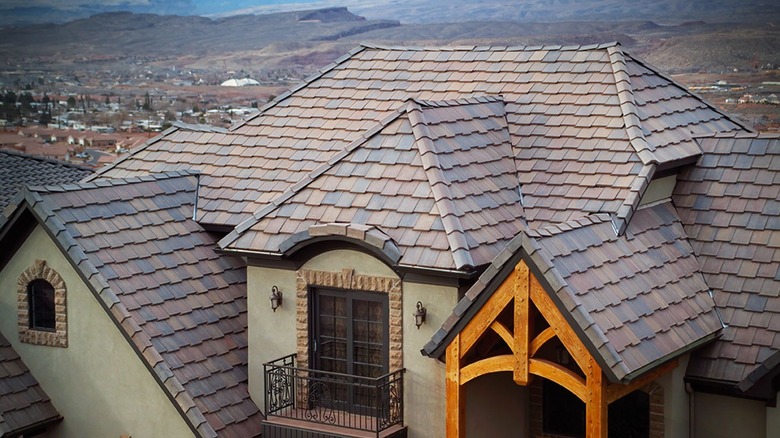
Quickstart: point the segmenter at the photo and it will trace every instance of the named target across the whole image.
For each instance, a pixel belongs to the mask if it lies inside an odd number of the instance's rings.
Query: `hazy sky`
[[[0,9],[23,8],[35,8],[39,7],[57,9],[65,11],[82,10],[115,10],[119,9],[138,10],[147,8],[151,11],[158,9],[177,9],[183,14],[207,14],[224,12],[251,7],[276,6],[284,4],[307,3],[339,3],[334,1],[280,0],[140,0],[0,0]],[[359,3],[355,1],[349,1],[345,3]],[[364,1],[360,3],[372,3],[369,1]]]

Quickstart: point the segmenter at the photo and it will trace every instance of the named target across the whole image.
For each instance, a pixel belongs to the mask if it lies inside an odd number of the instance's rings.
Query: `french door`
[[[386,294],[320,288],[312,289],[311,358],[315,370],[341,374],[342,376],[319,374],[319,378],[329,383],[325,389],[330,392],[327,397],[336,409],[363,412],[376,408],[377,390],[369,384],[368,380],[359,377],[372,378],[382,376],[388,372],[389,341],[388,300]]]

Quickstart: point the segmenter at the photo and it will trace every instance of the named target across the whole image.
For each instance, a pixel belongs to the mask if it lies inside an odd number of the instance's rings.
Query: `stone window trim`
[[[19,334],[19,342],[65,348],[68,344],[67,331],[66,285],[62,277],[43,260],[36,260],[33,264],[21,273],[17,281],[18,326]],[[53,286],[54,290],[55,318],[55,331],[30,329],[28,286],[33,280],[43,279]]]
[[[298,367],[309,368],[309,292],[312,287],[328,287],[349,290],[384,293],[388,295],[389,317],[389,371],[393,372],[403,368],[402,319],[402,293],[401,280],[396,278],[355,274],[353,269],[344,269],[340,272],[320,271],[301,269],[296,272],[296,331]]]

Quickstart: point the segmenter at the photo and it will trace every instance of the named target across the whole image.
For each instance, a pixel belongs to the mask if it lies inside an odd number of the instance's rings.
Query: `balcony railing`
[[[373,378],[300,368],[296,368],[296,355],[292,354],[264,364],[265,402],[266,416],[269,421],[273,416],[294,420],[371,432],[379,436],[381,432],[396,425],[403,426],[403,379],[404,369]]]

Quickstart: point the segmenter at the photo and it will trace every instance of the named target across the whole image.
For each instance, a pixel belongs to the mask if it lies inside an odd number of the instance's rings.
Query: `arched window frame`
[[[62,277],[43,260],[36,260],[34,264],[21,273],[17,282],[18,324],[20,342],[57,347],[67,347],[67,327],[66,286]],[[35,326],[31,313],[32,312],[30,296],[32,284],[37,280],[42,280],[51,285],[54,291],[53,297],[54,311],[54,328]]]

